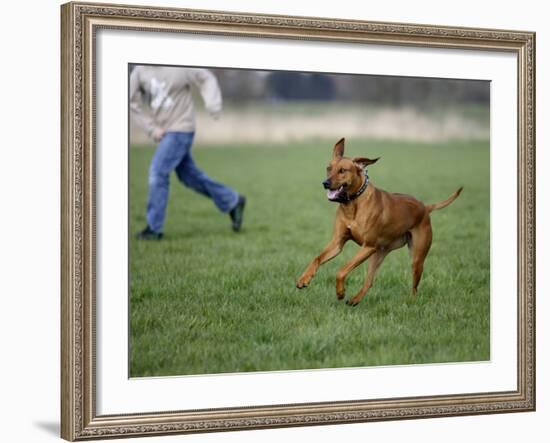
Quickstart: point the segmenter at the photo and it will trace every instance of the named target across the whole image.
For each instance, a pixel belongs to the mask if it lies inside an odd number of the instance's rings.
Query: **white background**
[[[6,18],[1,29],[2,67],[0,71],[1,98],[2,160],[0,164],[1,213],[0,222],[1,241],[0,330],[2,356],[0,367],[0,404],[2,408],[2,441],[53,441],[57,439],[59,412],[59,2],[42,0],[4,6],[2,15]],[[541,123],[550,120],[548,87],[543,80],[550,77],[548,49],[550,39],[543,2],[525,1],[508,6],[501,2],[464,1],[442,7],[439,1],[356,2],[343,0],[326,3],[284,0],[255,2],[214,0],[176,1],[157,1],[157,5],[361,19],[532,30],[537,32],[537,102],[539,126],[537,130],[538,198],[538,264],[537,331],[538,411],[534,413],[301,428],[148,439],[143,441],[231,442],[296,440],[339,441],[360,441],[371,440],[396,441],[403,438],[413,442],[463,441],[543,441],[550,411],[547,374],[550,370],[547,350],[550,327],[544,320],[550,304],[546,295],[549,282],[541,264],[550,263],[550,256],[544,245],[548,243],[548,233],[541,229],[550,222],[548,203],[542,204],[550,182],[541,172],[549,159],[548,150],[542,149],[550,143],[549,128]]]

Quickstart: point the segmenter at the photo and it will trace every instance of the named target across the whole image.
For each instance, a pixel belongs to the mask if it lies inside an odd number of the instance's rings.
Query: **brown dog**
[[[327,178],[323,183],[330,201],[339,202],[332,239],[316,258],[310,263],[297,282],[297,288],[304,288],[308,286],[319,267],[339,254],[347,241],[352,240],[361,247],[353,258],[339,270],[336,276],[336,296],[341,301],[345,295],[345,279],[350,272],[368,259],[368,270],[365,282],[357,294],[345,303],[355,307],[366,294],[373,283],[375,273],[388,253],[407,244],[412,262],[412,296],[416,295],[417,288],[423,271],[423,264],[432,243],[432,233],[430,214],[433,210],[446,207],[456,199],[462,190],[462,186],[447,199],[436,204],[426,205],[409,195],[387,192],[377,188],[370,182],[366,173],[366,167],[376,162],[379,158],[373,160],[363,157],[350,158],[344,157],[344,137],[334,147],[332,159],[327,168]]]

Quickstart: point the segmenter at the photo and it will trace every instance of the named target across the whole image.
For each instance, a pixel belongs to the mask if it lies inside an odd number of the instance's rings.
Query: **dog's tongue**
[[[327,193],[327,198],[329,199],[333,199],[338,195],[339,191],[338,189],[336,190],[328,190]]]

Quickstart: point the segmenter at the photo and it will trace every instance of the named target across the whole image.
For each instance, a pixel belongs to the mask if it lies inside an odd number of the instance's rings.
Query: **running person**
[[[222,108],[222,96],[217,80],[209,70],[203,69],[139,65],[134,68],[130,76],[130,109],[137,122],[158,145],[150,165],[148,178],[149,188],[146,217],[148,225],[136,235],[141,239],[162,239],[169,192],[169,175],[173,170],[184,185],[212,199],[217,208],[230,216],[233,230],[237,232],[241,227],[246,199],[231,188],[212,179],[197,167],[192,157],[191,151],[195,130],[195,113],[191,90],[192,86],[197,86],[207,110],[214,118],[218,118]],[[143,107],[145,99],[149,99],[147,108]]]

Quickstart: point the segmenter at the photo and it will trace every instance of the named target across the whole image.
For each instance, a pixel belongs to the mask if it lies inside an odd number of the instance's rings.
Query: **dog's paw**
[[[345,301],[348,306],[355,307],[359,304],[360,300],[356,300],[355,297],[353,297]]]
[[[313,275],[310,275],[306,272],[300,276],[296,283],[296,288],[300,289],[308,287],[311,282],[313,278]]]
[[[337,292],[336,294],[337,300],[341,301],[342,300],[345,298],[345,292],[339,293]]]

